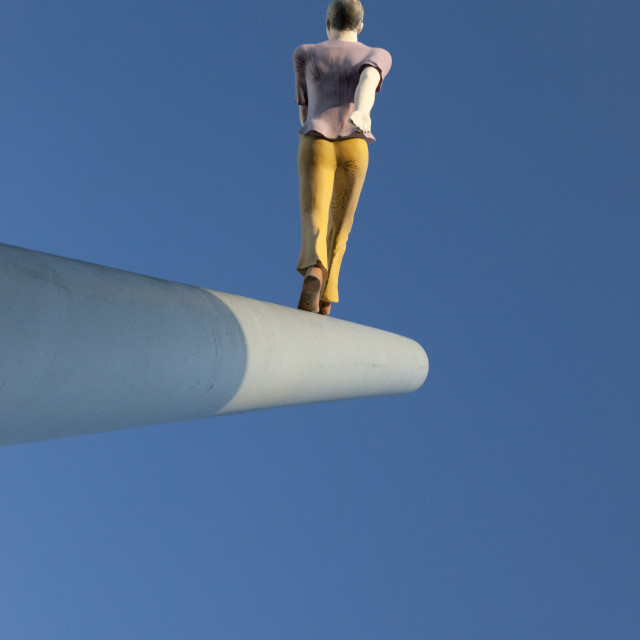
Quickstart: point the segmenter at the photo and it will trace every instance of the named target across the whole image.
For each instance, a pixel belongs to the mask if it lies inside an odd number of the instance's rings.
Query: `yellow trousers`
[[[297,270],[304,275],[309,266],[320,266],[325,274],[321,298],[333,302],[338,302],[338,281],[341,264],[368,166],[368,144],[363,138],[355,138],[333,141],[302,134],[299,141],[298,162],[302,244]]]

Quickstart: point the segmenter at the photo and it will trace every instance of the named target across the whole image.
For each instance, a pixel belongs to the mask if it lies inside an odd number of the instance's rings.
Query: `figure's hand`
[[[308,106],[306,105],[300,105],[299,108],[299,114],[301,125],[304,125],[306,122],[308,114]]]
[[[354,111],[349,118],[349,120],[360,132],[365,133],[369,133],[371,130],[371,119],[369,115],[362,111]]]

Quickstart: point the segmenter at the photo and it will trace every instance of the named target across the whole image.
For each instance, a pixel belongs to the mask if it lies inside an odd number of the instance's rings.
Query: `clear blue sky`
[[[634,0],[593,0],[380,2],[368,1],[362,42],[388,48],[395,62],[374,107],[370,170],[343,269],[337,316],[418,339],[430,355],[431,371],[424,388],[412,395],[283,409],[0,449],[0,639],[5,640],[248,639],[636,640],[640,633],[639,376],[640,100],[640,4]],[[293,99],[292,51],[299,43],[323,40],[325,2],[71,1],[4,0],[1,12],[0,212],[5,243],[288,305],[298,298],[297,109]]]

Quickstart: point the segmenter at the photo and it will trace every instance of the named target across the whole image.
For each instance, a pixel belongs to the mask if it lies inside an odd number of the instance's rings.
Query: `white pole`
[[[420,387],[428,374],[428,360],[423,348],[413,340],[373,328],[281,306],[6,245],[0,244],[0,446],[192,419],[265,408],[358,397],[411,392]]]

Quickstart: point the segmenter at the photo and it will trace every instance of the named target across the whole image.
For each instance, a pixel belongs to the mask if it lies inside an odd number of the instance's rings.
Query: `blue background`
[[[431,372],[423,388],[411,395],[290,408],[0,449],[0,637],[7,640],[128,638],[567,639],[640,638],[638,311],[640,171],[639,130],[640,4],[633,0],[590,0],[381,2],[368,0],[362,42],[389,49],[395,62],[374,107],[370,168],[344,264],[336,316],[416,338],[430,355]],[[295,45],[324,39],[324,3],[272,2],[4,0],[0,25],[2,80],[0,221],[5,243],[293,306],[302,280],[294,270],[299,248],[296,157],[298,120],[291,57]]]

